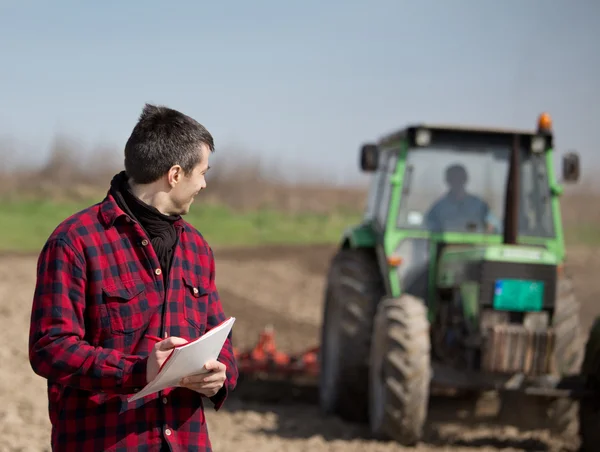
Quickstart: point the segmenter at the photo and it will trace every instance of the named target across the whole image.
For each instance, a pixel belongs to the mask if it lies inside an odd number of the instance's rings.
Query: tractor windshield
[[[506,189],[511,151],[510,147],[492,146],[463,147],[459,146],[434,146],[413,149],[408,152],[399,215],[397,225],[403,229],[417,229],[435,232],[472,232],[494,234],[502,234]],[[549,237],[554,234],[547,169],[544,156],[522,150],[520,157],[519,235]]]

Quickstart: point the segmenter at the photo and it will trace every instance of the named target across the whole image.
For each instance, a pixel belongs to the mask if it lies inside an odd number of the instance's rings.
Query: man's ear
[[[167,174],[167,182],[170,187],[173,188],[180,182],[183,177],[183,171],[182,167],[178,165],[174,165],[174,166],[170,168]]]

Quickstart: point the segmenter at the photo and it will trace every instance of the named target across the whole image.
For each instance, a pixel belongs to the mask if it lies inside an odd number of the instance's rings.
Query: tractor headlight
[[[544,137],[540,136],[536,136],[532,138],[531,143],[531,151],[535,153],[540,153],[544,151],[546,141]]]
[[[430,143],[431,139],[431,131],[426,129],[420,129],[416,131],[415,142],[417,146],[426,146]]]

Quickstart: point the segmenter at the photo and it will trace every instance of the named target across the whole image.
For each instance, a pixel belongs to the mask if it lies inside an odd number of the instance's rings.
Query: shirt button
[[[168,436],[170,436],[172,432],[171,429],[167,428],[165,430],[165,434]]]
[[[198,294],[199,291],[198,290],[195,286],[193,289],[193,292],[194,294]]]
[[[166,406],[167,402],[168,402],[166,397],[163,397],[162,400],[163,404],[165,404]]]
[[[141,243],[143,247],[144,246],[147,246],[149,242],[148,241],[147,239],[143,239]]]
[[[162,269],[159,268],[155,269],[155,273],[156,275],[160,275],[161,274],[161,270]]]

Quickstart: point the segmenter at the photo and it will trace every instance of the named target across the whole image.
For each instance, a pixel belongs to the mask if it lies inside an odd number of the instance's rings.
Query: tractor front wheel
[[[420,441],[426,420],[431,376],[429,323],[426,308],[423,301],[406,293],[397,299],[387,299],[380,304],[376,314],[371,348],[369,382],[370,387],[369,406],[370,428],[374,437],[381,439],[391,439],[404,446],[413,446]]]

